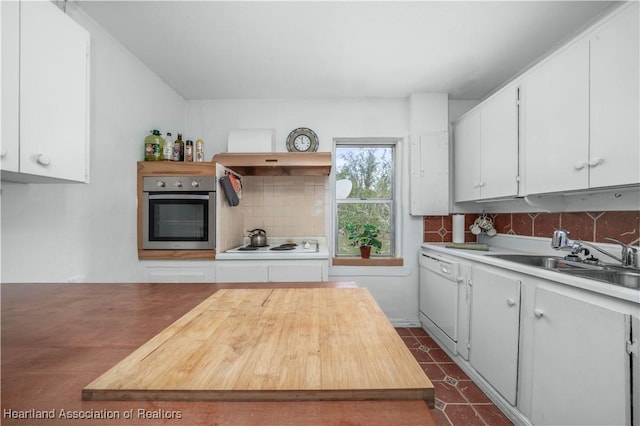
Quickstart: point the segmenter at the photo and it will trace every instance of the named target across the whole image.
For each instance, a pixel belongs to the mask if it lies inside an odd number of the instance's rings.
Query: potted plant
[[[371,250],[372,246],[376,248],[376,253],[380,252],[382,245],[381,241],[377,239],[380,232],[378,227],[376,225],[368,224],[347,224],[345,228],[348,234],[348,238],[352,246],[360,248],[361,257],[366,259],[370,257]]]

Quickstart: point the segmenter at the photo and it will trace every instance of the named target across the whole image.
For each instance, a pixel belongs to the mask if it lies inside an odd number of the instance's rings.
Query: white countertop
[[[640,290],[634,289],[555,271],[500,259],[489,255],[498,254],[532,254],[565,257],[566,252],[553,250],[550,246],[550,239],[533,237],[518,237],[506,235],[502,235],[489,239],[485,238],[482,242],[489,244],[489,251],[446,248],[444,243],[423,243],[421,248],[494,266],[583,289],[640,304]],[[612,253],[616,254],[620,246],[601,244],[608,247]]]
[[[319,260],[329,260],[329,253],[325,237],[294,237],[290,238],[282,237],[268,237],[267,242],[269,246],[255,251],[238,251],[237,247],[223,252],[216,253],[216,260],[310,260],[314,259]],[[268,249],[285,243],[295,243],[299,245],[293,250],[277,251]],[[247,245],[249,241],[248,237],[244,237],[243,245]],[[305,242],[309,243],[305,247]],[[318,246],[316,250],[316,242]]]

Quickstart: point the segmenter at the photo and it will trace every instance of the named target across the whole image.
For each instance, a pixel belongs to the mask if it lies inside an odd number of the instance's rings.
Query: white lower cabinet
[[[470,363],[477,372],[481,375],[512,405],[516,405],[518,370],[519,327],[520,321],[520,291],[521,281],[512,275],[503,273],[497,270],[484,267],[475,267],[473,271],[471,307],[470,352]]]
[[[422,249],[425,253],[459,265],[458,280],[457,353],[450,353],[451,357],[515,424],[548,426],[573,425],[623,425],[640,426],[640,318],[640,301],[634,302],[609,296],[557,281],[481,262]],[[433,335],[446,351],[446,344]]]
[[[623,313],[574,296],[543,288],[537,288],[535,292],[532,369],[531,398],[531,420],[536,425],[629,425],[630,397],[629,387],[630,379],[630,359],[625,343],[629,339],[630,325],[630,316]]]
[[[295,282],[328,281],[328,261],[320,260],[300,260],[296,261],[274,260],[259,260],[255,261],[249,260],[232,260],[230,261],[221,260],[215,261],[216,275],[216,282]]]

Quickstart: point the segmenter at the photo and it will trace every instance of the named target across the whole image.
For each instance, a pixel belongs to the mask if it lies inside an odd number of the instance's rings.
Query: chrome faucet
[[[569,237],[569,232],[563,229],[558,229],[553,232],[551,245],[553,249],[570,251],[577,256],[583,249],[583,246],[588,246],[609,257],[621,263],[621,266],[638,268],[638,250],[634,247],[628,245],[618,240],[606,237],[605,239],[612,241],[622,246],[622,256],[618,257],[609,253],[590,243],[578,240],[571,240]]]

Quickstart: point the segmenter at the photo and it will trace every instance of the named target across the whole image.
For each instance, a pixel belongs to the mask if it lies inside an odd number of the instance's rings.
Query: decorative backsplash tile
[[[293,237],[316,236],[322,236],[326,235],[325,222],[325,207],[327,202],[328,176],[244,176],[243,181],[243,196],[238,210],[242,214],[245,230],[260,228],[266,230],[268,236]]]
[[[489,214],[498,233],[527,236],[550,237],[555,229],[563,228],[569,231],[572,239],[576,239],[594,242],[608,242],[605,237],[613,238],[628,244],[636,245],[640,244],[640,211],[608,211],[606,212],[574,212],[552,213],[505,213]],[[452,242],[452,222],[451,215],[447,216],[424,216],[424,242]],[[470,242],[476,241],[476,237],[469,232],[469,227],[479,215],[465,214],[465,241]]]

